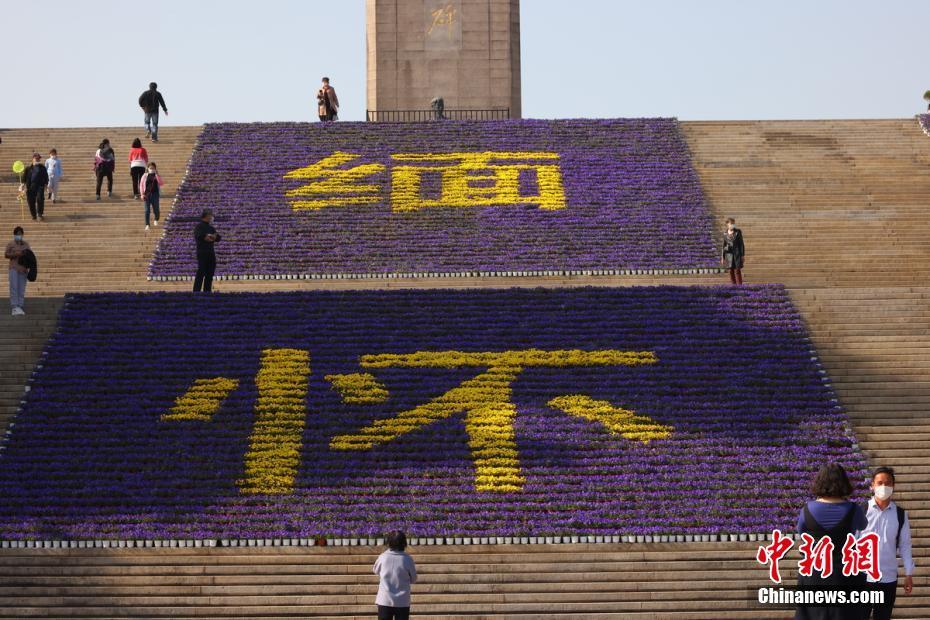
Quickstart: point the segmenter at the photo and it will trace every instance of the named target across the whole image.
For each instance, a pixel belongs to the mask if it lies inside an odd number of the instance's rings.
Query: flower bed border
[[[727,269],[718,267],[646,269],[596,269],[572,270],[499,271],[433,272],[344,273],[310,274],[239,274],[214,276],[214,281],[265,280],[352,280],[375,279],[466,278],[580,276],[657,276],[680,275],[709,275],[725,273]],[[147,280],[160,282],[181,281],[192,281],[195,276],[156,276],[148,275]]]
[[[121,539],[67,540],[0,540],[0,549],[117,548],[185,548],[246,547],[320,547],[335,546],[378,547],[386,545],[384,538],[294,538],[212,539]],[[764,533],[738,534],[594,535],[496,537],[414,537],[407,540],[410,546],[527,545],[608,544],[667,544],[725,542],[758,542],[770,540],[771,532]],[[800,534],[789,532],[782,535],[794,541],[800,540]]]

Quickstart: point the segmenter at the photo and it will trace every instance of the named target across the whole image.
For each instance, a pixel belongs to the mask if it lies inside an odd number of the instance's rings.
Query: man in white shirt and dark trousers
[[[914,564],[912,553],[910,525],[906,513],[891,500],[895,482],[894,471],[891,467],[879,467],[873,471],[871,486],[874,496],[868,503],[866,514],[868,524],[862,534],[873,532],[879,534],[878,562],[881,574],[881,580],[875,583],[869,575],[870,588],[884,591],[884,604],[867,606],[867,611],[864,615],[864,619],[885,620],[892,618],[898,582],[898,554],[902,559],[905,573],[904,592],[908,595],[912,593]]]

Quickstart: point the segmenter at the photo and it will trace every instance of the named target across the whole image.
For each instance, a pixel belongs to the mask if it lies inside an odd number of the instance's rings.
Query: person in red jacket
[[[141,179],[145,172],[149,161],[148,154],[140,139],[136,138],[132,143],[132,147],[129,152],[130,171],[132,180],[133,196],[134,199],[141,199],[140,184]]]

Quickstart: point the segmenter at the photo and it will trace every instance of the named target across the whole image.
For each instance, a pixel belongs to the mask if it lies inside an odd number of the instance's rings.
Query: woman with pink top
[[[132,182],[133,194],[134,199],[141,199],[140,186],[140,182],[142,177],[145,173],[148,162],[148,155],[139,138],[136,138],[132,143],[132,147],[129,153],[130,170]]]
[[[149,230],[150,216],[150,210],[154,215],[154,225],[157,226],[160,214],[159,210],[160,188],[163,184],[163,180],[157,172],[157,168],[155,162],[149,162],[147,171],[142,177],[139,184],[139,190],[143,198],[145,207],[145,230]]]

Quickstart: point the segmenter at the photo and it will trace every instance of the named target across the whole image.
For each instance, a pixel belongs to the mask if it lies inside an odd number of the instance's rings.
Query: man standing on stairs
[[[30,248],[28,243],[23,239],[24,231],[22,227],[18,226],[13,229],[13,241],[7,244],[5,251],[5,258],[9,259],[9,293],[13,316],[18,316],[26,314],[23,310],[28,268],[19,263],[19,259]]]
[[[40,219],[44,220],[45,192],[49,182],[48,172],[41,160],[41,155],[34,152],[31,165],[25,168],[23,175],[23,183],[20,188],[20,191],[26,190],[27,200],[31,216],[33,220]]]
[[[138,101],[145,114],[146,137],[151,137],[152,142],[158,142],[159,105],[166,115],[169,115],[162,95],[157,89],[157,83],[153,82],[149,84],[149,90],[143,92]]]
[[[216,266],[216,259],[214,244],[220,241],[220,236],[212,225],[213,217],[212,209],[204,209],[201,216],[201,222],[195,227],[194,234],[196,246],[198,269],[196,274],[193,288],[193,292],[212,292],[212,281]]]
[[[905,573],[904,592],[908,595],[912,593],[914,564],[909,520],[903,508],[896,505],[891,498],[895,484],[894,470],[889,467],[879,467],[873,471],[871,486],[873,497],[867,504],[866,515],[868,525],[862,533],[874,532],[879,535],[878,563],[881,573],[881,580],[874,581],[869,577],[869,588],[884,591],[884,604],[871,606],[863,619],[888,620],[892,617],[898,583],[898,563],[897,558],[900,553]]]

